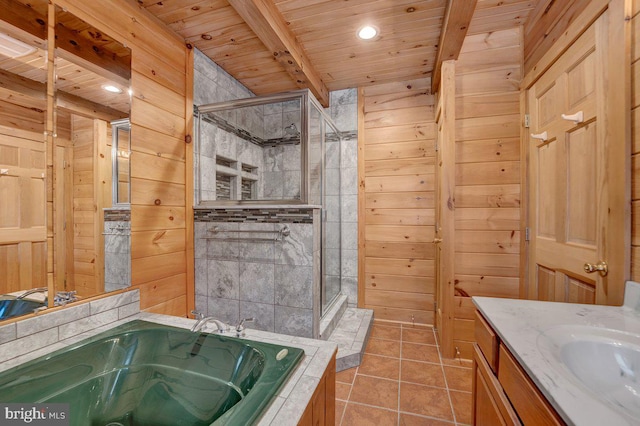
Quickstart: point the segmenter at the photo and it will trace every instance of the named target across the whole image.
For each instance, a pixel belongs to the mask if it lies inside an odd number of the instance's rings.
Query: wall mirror
[[[2,204],[0,211],[0,321],[46,308],[125,287],[130,283],[129,235],[130,212],[125,204],[114,205],[112,197],[112,122],[128,120],[130,108],[130,74],[131,54],[129,49],[71,14],[57,7],[55,13],[55,53],[53,61],[47,59],[47,29],[49,4],[47,0],[7,0],[0,21],[0,193]],[[48,65],[55,61],[54,111],[47,111]],[[129,181],[122,171],[128,170],[128,155],[124,154],[118,182],[124,189]],[[52,143],[48,145],[46,134],[48,112],[54,118]],[[53,172],[47,177],[47,163]],[[127,133],[125,145],[131,143]],[[120,192],[128,195],[127,187]]]
[[[129,129],[131,57],[130,49],[56,5],[55,56],[56,77],[55,86],[56,114],[55,120],[54,189],[53,213],[54,217],[55,305],[130,286],[130,234],[129,175],[130,135]]]
[[[28,313],[46,306],[44,290],[47,286],[47,240],[46,217],[46,148],[44,135],[47,103],[46,91],[47,75],[47,0],[30,1],[30,6],[14,1],[15,7],[4,8],[0,23],[0,139],[0,320]],[[34,290],[29,298],[24,300],[18,298],[27,290]],[[35,15],[37,19],[26,19]]]

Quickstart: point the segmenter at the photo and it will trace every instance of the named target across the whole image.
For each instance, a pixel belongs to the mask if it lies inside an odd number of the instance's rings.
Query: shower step
[[[360,365],[369,336],[371,326],[373,323],[373,310],[347,307],[342,315],[335,328],[327,340],[338,344],[338,350],[336,366],[336,371],[340,371],[355,367]]]

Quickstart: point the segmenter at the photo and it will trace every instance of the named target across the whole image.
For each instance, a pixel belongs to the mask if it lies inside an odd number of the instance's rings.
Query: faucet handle
[[[196,310],[192,310],[190,313],[194,316],[196,320],[200,320],[204,318],[204,314]]]
[[[245,318],[239,321],[239,322],[236,326],[236,336],[239,337],[243,337],[245,334],[244,330],[246,330],[244,326],[245,322],[255,322],[254,318],[250,317],[252,318]]]

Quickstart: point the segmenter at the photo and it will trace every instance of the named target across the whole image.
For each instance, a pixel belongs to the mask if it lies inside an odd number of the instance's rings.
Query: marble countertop
[[[627,425],[638,424],[610,406],[585,388],[567,371],[563,375],[563,365],[544,356],[537,343],[540,336],[548,330],[561,325],[587,326],[610,329],[640,334],[640,284],[627,282],[624,305],[620,307],[492,298],[482,297],[473,297],[473,301],[503,342],[547,399],[568,425]]]
[[[331,342],[279,334],[247,328],[245,339],[299,348],[305,350],[305,356],[258,422],[258,426],[276,425],[280,426],[297,425],[333,355],[337,350],[337,345]],[[150,313],[138,313],[121,320],[116,321],[76,335],[52,344],[42,349],[33,351],[0,363],[0,372],[67,346],[125,323],[138,319],[176,327],[190,329],[196,321],[191,319]],[[213,330],[208,326],[204,331]]]

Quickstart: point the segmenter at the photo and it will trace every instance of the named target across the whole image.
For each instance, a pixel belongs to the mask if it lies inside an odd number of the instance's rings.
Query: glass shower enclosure
[[[249,208],[265,206],[283,208],[313,207],[320,209],[321,235],[315,236],[321,244],[321,315],[323,315],[341,291],[341,211],[340,192],[341,140],[340,133],[331,118],[307,89],[273,95],[254,97],[195,107],[196,142],[195,199],[196,207],[210,207],[239,206]]]

